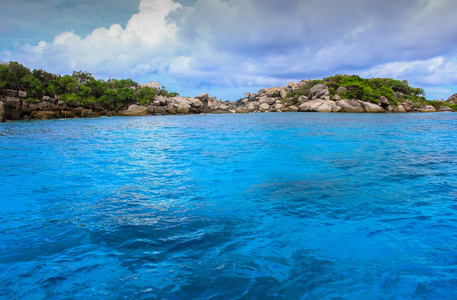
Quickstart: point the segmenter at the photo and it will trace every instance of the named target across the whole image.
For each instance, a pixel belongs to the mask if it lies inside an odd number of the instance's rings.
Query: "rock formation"
[[[286,86],[260,89],[257,93],[244,93],[244,97],[235,102],[219,100],[215,97],[210,97],[206,92],[194,97],[183,97],[179,96],[167,97],[159,95],[145,105],[135,102],[127,103],[123,109],[117,110],[111,110],[98,103],[84,107],[60,100],[58,96],[54,98],[45,96],[40,99],[27,98],[27,93],[23,91],[7,90],[0,91],[0,121],[13,120],[46,119],[107,116],[137,116],[170,114],[229,113],[276,112],[326,112],[357,113],[373,113],[390,112],[394,113],[417,112],[449,112],[454,111],[450,106],[457,103],[457,94],[452,95],[443,105],[436,104],[430,105],[426,104],[418,105],[401,93],[395,93],[395,104],[391,103],[387,97],[381,95],[374,103],[353,99],[341,99],[349,90],[345,87],[341,86],[331,92],[328,86],[322,83],[313,84],[308,93],[290,97],[293,93],[311,85],[311,81],[302,80],[301,82],[289,82]],[[148,87],[160,92],[160,85],[154,81],[139,87]]]

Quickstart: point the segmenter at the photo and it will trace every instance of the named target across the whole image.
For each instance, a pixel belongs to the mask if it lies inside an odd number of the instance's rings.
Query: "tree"
[[[143,87],[136,95],[136,100],[142,104],[144,104],[151,103],[154,99],[156,95],[156,91],[152,88],[148,87]]]
[[[10,62],[8,66],[8,67],[12,72],[14,74],[13,83],[13,87],[11,88],[20,90],[22,89],[22,85],[21,80],[24,76],[31,73],[30,69],[16,62]]]
[[[0,63],[0,89],[14,88],[12,86],[14,83],[14,73],[9,69],[7,65],[2,63],[1,65]]]
[[[86,71],[73,71],[72,76],[73,78],[77,80],[79,84],[84,85],[90,81],[94,79],[94,78],[91,73],[90,73]]]

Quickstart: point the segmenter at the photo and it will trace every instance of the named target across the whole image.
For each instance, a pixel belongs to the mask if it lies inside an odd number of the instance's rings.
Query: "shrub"
[[[144,87],[140,89],[136,95],[136,100],[143,105],[146,104],[153,102],[154,99],[156,95],[156,91],[152,88],[148,87]]]

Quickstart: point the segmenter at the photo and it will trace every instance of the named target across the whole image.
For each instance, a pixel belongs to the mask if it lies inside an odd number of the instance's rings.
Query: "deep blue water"
[[[3,123],[0,127],[0,299],[369,299],[457,299],[457,113],[406,114],[267,113],[257,114],[127,117]]]

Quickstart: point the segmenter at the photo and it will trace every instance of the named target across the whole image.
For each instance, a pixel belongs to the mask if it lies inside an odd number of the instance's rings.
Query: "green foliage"
[[[42,98],[45,92],[45,90],[42,84],[39,79],[35,77],[31,73],[26,75],[21,79],[21,84],[25,90],[26,90],[28,95],[35,98]]]
[[[136,95],[136,100],[142,104],[145,104],[152,103],[156,95],[156,91],[152,88],[148,87],[143,87]]]
[[[1,65],[0,63],[0,89],[7,89],[14,88],[11,86],[14,81],[15,76],[13,72],[8,68],[8,65],[2,63]]]

